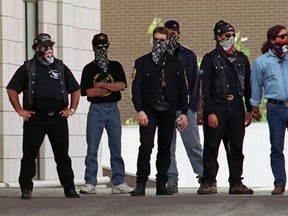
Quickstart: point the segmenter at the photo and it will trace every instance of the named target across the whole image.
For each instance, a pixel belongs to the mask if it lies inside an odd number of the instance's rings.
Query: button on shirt
[[[262,88],[264,85],[264,99],[274,99],[282,101],[288,99],[288,57],[287,53],[283,60],[281,60],[270,50],[257,58],[254,62],[252,69],[251,78],[252,96],[250,102],[252,106],[259,106],[261,102],[262,94]]]

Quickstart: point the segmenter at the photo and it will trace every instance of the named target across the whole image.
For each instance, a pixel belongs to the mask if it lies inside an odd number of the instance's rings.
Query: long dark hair
[[[271,27],[270,27],[267,32],[267,41],[264,42],[261,48],[261,50],[262,54],[266,53],[272,46],[271,42],[270,41],[270,40],[274,40],[278,34],[282,29],[286,29],[286,27],[282,25],[276,25]]]

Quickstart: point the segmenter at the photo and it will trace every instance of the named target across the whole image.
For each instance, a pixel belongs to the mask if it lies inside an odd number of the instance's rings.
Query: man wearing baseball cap
[[[164,25],[169,31],[169,45],[168,50],[172,55],[176,56],[180,59],[185,71],[188,83],[189,103],[189,108],[187,113],[188,125],[185,130],[179,130],[182,140],[188,156],[189,160],[194,172],[201,181],[203,173],[203,159],[202,155],[203,153],[202,146],[200,143],[199,130],[196,119],[197,113],[197,106],[199,95],[199,80],[197,60],[195,53],[191,50],[181,45],[179,41],[180,37],[180,24],[175,20],[167,20]],[[178,192],[178,174],[175,151],[176,153],[176,128],[174,128],[174,132],[173,139],[171,145],[171,163],[168,172],[168,188],[174,193]],[[181,114],[180,109],[177,113],[177,117]]]
[[[111,154],[112,184],[113,182],[112,194],[119,194],[128,193],[133,190],[125,183],[125,171],[124,162],[121,153],[121,131],[122,129],[118,104],[121,99],[121,93],[127,86],[126,77],[122,65],[117,61],[108,60],[108,50],[110,43],[107,35],[103,33],[95,34],[92,40],[92,47],[94,52],[95,58],[83,68],[81,80],[81,95],[86,96],[90,106],[87,121],[86,135],[87,139],[87,154],[85,160],[85,166],[86,166],[84,179],[85,183],[84,187],[80,190],[80,193],[87,194],[92,194],[96,193],[97,176],[98,168],[97,158],[99,146],[104,127],[106,129],[108,136],[108,141]]]
[[[243,151],[243,143],[245,131],[245,127],[250,126],[252,119],[252,107],[249,101],[251,97],[250,76],[250,64],[248,59],[243,53],[238,51],[234,48],[235,44],[235,28],[229,23],[220,19],[215,25],[214,30],[214,37],[216,44],[216,48],[204,56],[200,66],[201,90],[203,98],[203,105],[204,109],[203,113],[204,121],[203,127],[204,131],[204,143],[203,158],[204,168],[201,186],[198,190],[198,194],[207,194],[218,193],[215,189],[217,172],[219,167],[217,159],[220,142],[223,138],[226,151],[229,170],[229,194],[254,194],[253,190],[248,188],[242,183],[243,163],[244,158]],[[245,100],[246,113],[244,109],[243,96]]]
[[[56,43],[51,40],[51,36],[46,33],[40,33],[35,38],[32,47],[35,51],[35,55],[32,59],[27,61],[17,70],[7,86],[7,92],[11,103],[16,112],[24,119],[23,128],[23,156],[21,162],[21,168],[19,178],[19,182],[22,194],[21,199],[29,199],[32,197],[33,185],[33,179],[36,173],[36,166],[35,161],[41,145],[46,134],[48,135],[53,151],[60,182],[64,189],[65,196],[71,198],[78,198],[81,196],[75,191],[74,178],[74,174],[72,169],[71,160],[68,153],[69,145],[69,136],[67,118],[74,114],[78,106],[80,94],[80,87],[69,68],[60,60],[54,57],[53,50],[53,45]],[[23,104],[21,105],[19,101],[19,94],[23,92]],[[70,107],[69,105],[68,94],[70,94]]]

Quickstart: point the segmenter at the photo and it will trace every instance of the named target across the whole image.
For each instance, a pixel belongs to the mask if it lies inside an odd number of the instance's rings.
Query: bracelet
[[[70,109],[73,113],[73,114],[77,111],[75,109],[71,108]]]
[[[252,110],[252,115],[254,116],[258,116],[262,113],[260,112],[259,111],[256,115]]]
[[[196,113],[198,114],[202,114],[202,112],[200,111],[198,112]]]

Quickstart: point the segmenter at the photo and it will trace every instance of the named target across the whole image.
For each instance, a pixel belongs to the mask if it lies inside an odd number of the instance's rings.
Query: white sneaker
[[[79,192],[83,194],[95,194],[96,193],[95,186],[94,186],[90,184],[85,184],[84,186]]]
[[[112,190],[112,194],[126,194],[130,193],[133,189],[128,186],[127,183],[122,183],[122,184],[115,186],[113,186]]]

